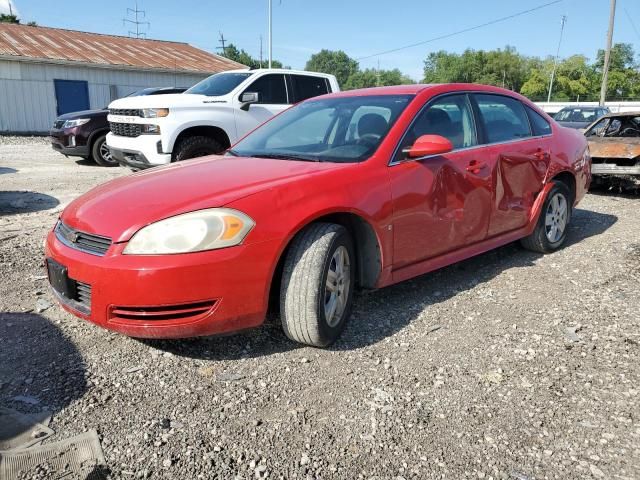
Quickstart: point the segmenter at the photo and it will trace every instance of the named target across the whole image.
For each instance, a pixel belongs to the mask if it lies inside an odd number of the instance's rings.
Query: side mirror
[[[242,104],[240,108],[246,111],[249,109],[250,104],[259,102],[259,93],[257,92],[246,92],[241,95],[240,100]]]
[[[402,150],[408,158],[418,158],[426,156],[443,154],[453,151],[453,144],[446,138],[439,135],[421,135],[410,148]]]

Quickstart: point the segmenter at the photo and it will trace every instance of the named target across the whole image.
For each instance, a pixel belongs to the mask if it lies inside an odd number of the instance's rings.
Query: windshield
[[[304,102],[293,107],[262,126],[237,144],[228,154],[239,156],[348,163],[362,161],[374,153],[398,117],[413,98],[413,95],[385,95],[324,98]]]
[[[590,123],[594,121],[599,117],[597,109],[583,109],[575,108],[573,109],[565,109],[558,112],[554,118],[556,121],[571,122],[579,122]]]
[[[185,93],[192,94],[197,94],[209,96],[219,96],[226,95],[251,75],[253,74],[249,72],[243,73],[221,73],[213,75],[203,80],[187,90]]]

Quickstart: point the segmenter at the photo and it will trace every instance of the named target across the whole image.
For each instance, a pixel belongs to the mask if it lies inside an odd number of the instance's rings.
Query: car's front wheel
[[[194,158],[221,153],[225,149],[219,142],[212,138],[204,136],[190,136],[192,137],[187,137],[180,141],[174,153],[173,161],[181,161]]]
[[[106,142],[106,135],[102,135],[94,141],[92,149],[92,158],[98,165],[106,167],[114,167],[120,164],[113,158],[108,146]]]
[[[351,311],[355,281],[355,258],[353,244],[350,234],[343,226],[329,223],[313,223],[296,236],[291,245],[284,264],[280,298],[281,321],[285,334],[292,340],[315,347],[325,347],[334,342],[343,330]]]
[[[565,183],[557,181],[548,194],[544,204],[534,231],[531,235],[522,239],[521,244],[526,248],[530,250],[542,253],[550,253],[560,248],[566,240],[569,224],[572,212],[572,198],[571,191]]]

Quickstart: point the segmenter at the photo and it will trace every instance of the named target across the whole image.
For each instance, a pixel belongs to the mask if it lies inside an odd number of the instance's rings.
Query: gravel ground
[[[0,141],[0,342],[0,404],[26,412],[45,409],[53,411],[53,442],[95,428],[99,433],[112,478],[223,479],[241,478],[356,479],[462,478],[509,479],[640,478],[640,218],[639,199],[610,193],[589,194],[576,211],[565,249],[547,257],[528,252],[514,244],[396,286],[357,296],[352,320],[339,343],[323,351],[289,343],[275,323],[235,336],[179,341],[139,341],[102,330],[63,312],[53,305],[42,267],[42,240],[65,204],[88,188],[129,171],[120,168],[106,169],[64,158],[44,144]]]

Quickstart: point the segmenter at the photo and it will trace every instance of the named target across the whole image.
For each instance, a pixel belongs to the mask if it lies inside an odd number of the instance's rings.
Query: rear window
[[[525,106],[531,125],[534,135],[537,136],[548,135],[552,133],[551,127],[548,121],[541,115],[531,108],[527,106]]]
[[[293,92],[293,103],[295,103],[317,96],[325,94],[329,92],[328,84],[326,79],[322,77],[295,75],[290,75]]]

